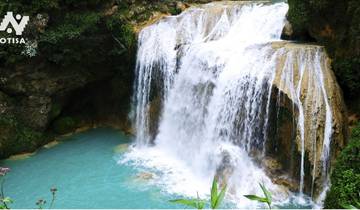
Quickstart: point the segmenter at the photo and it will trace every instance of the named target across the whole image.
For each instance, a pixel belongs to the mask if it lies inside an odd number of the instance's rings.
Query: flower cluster
[[[42,199],[39,199],[36,203],[36,205],[40,207],[40,208],[44,205],[46,204],[46,200]]]
[[[50,191],[54,196],[57,190],[57,188],[53,187],[50,189]]]

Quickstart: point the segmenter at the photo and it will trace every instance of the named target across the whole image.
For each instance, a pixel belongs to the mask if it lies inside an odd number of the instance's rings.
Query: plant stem
[[[52,193],[52,199],[50,204],[49,209],[52,209],[53,204],[55,200],[55,193]]]
[[[4,202],[5,197],[4,192],[4,183],[5,179],[3,177],[1,180],[1,201],[3,205],[6,209],[9,209],[6,203],[7,202]]]

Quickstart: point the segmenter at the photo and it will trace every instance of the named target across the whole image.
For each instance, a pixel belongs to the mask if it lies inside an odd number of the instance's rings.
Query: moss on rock
[[[6,117],[2,116],[0,119],[0,134],[1,132],[0,141],[0,158],[4,158],[9,156],[9,155],[26,152],[32,152],[46,140],[46,137],[42,133],[25,126],[21,123],[14,117]]]
[[[58,119],[54,122],[53,128],[56,133],[61,134],[65,134],[73,131],[77,128],[78,124],[78,121],[74,118],[70,117],[62,117]]]

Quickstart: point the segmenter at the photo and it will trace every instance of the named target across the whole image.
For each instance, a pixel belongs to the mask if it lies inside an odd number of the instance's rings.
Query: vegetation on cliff
[[[22,36],[26,38],[28,44],[22,45],[3,45],[0,49],[0,102],[1,106],[0,118],[1,124],[0,159],[15,153],[32,151],[49,140],[38,137],[50,132],[62,133],[70,131],[75,128],[74,123],[63,119],[71,119],[72,115],[76,114],[91,122],[98,120],[99,115],[104,118],[112,113],[121,119],[126,120],[130,99],[133,77],[133,68],[135,48],[135,32],[129,20],[123,17],[128,5],[121,1],[106,1],[92,0],[88,1],[58,0],[37,0],[31,1],[15,0],[15,1],[0,1],[0,14],[5,14],[8,10],[18,14],[30,16],[30,21]],[[4,37],[9,36],[6,32],[1,32],[0,36]],[[23,132],[37,135],[27,135],[19,137]],[[12,121],[7,120],[9,114]]]
[[[331,179],[331,187],[329,191],[325,200],[324,207],[328,209],[339,209],[343,208],[347,205],[353,205],[358,207],[356,208],[360,208],[359,204],[360,202],[360,158],[360,122],[357,127],[352,129],[352,134],[349,145],[343,150],[341,154],[337,160],[335,167],[332,172]]]
[[[346,97],[355,97],[359,95],[360,81],[360,31],[360,1],[356,0],[344,0],[340,1],[336,0],[288,0],[289,6],[288,19],[291,23],[295,38],[308,40],[313,39],[325,46],[328,52],[333,59],[333,69],[343,90]]]
[[[288,0],[289,6],[288,19],[291,24],[293,35],[293,39],[307,40],[314,40],[325,46],[329,54],[333,60],[332,67],[342,88],[349,105],[352,112],[359,113],[357,97],[359,96],[360,82],[360,2],[356,0],[346,0],[342,1],[332,0],[322,0],[318,1],[310,0]],[[338,159],[331,176],[331,188],[327,195],[325,202],[325,208],[344,208],[345,205],[357,205],[356,202],[359,202],[360,181],[360,124],[353,130],[349,145],[342,152]]]

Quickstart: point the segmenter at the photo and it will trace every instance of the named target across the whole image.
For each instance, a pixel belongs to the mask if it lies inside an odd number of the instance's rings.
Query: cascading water
[[[304,186],[306,141],[311,143],[311,158],[313,162],[312,187],[314,186],[316,173],[318,173],[317,157],[321,157],[323,170],[322,175],[326,183],[332,131],[332,112],[325,87],[324,74],[329,71],[326,67],[327,58],[321,47],[308,45],[304,47],[286,42],[280,42],[280,37],[288,7],[286,3],[248,2],[227,2],[225,3],[213,3],[190,9],[178,16],[171,16],[143,29],[139,35],[134,102],[136,137],[136,146],[127,156],[133,160],[140,160],[141,164],[164,171],[161,183],[172,193],[182,193],[193,197],[197,191],[202,195],[207,194],[212,177],[216,174],[229,184],[228,197],[232,198],[243,207],[248,207],[254,204],[241,196],[245,194],[262,194],[258,184],[263,182],[274,193],[276,198],[283,199],[286,194],[282,188],[272,182],[261,165],[257,164],[255,159],[263,158],[267,153],[266,148],[272,123],[270,119],[271,108],[275,88],[279,94],[277,101],[281,100],[281,93],[291,101],[296,118],[297,147],[301,154],[299,172],[299,190],[302,194]],[[325,116],[325,128],[318,131],[317,127],[322,126],[320,116],[318,120],[305,119],[316,114]],[[160,116],[152,117],[154,110],[159,110]],[[319,142],[322,146],[322,151],[317,150]],[[319,131],[323,138],[319,141]]]

